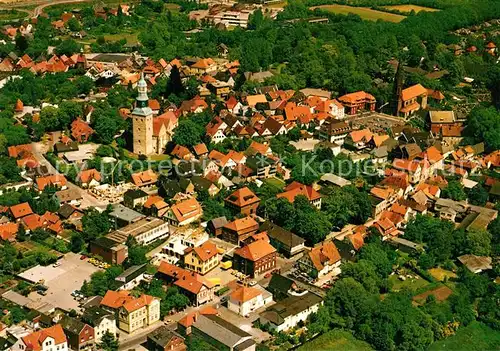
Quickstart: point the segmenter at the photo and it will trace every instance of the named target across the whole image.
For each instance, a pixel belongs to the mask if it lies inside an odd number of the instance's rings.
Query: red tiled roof
[[[31,351],[39,351],[43,349],[43,344],[48,337],[54,339],[54,346],[67,342],[66,336],[61,325],[57,324],[54,326],[34,332],[25,336],[21,337],[22,341],[26,346],[26,350]]]
[[[199,258],[200,260],[204,262],[210,260],[210,259],[218,254],[217,247],[213,242],[207,241],[201,245],[192,249],[196,254]]]
[[[276,250],[270,243],[265,240],[257,240],[241,248],[235,249],[234,254],[254,262],[259,260],[266,256],[276,252]]]
[[[98,182],[102,181],[101,180],[101,174],[95,169],[90,169],[81,171],[77,178],[79,179],[81,183],[88,183],[93,180],[95,180]]]
[[[18,230],[18,223],[7,222],[7,223],[0,224],[0,236],[2,240],[12,240],[15,236]]]
[[[65,176],[61,174],[56,174],[58,175],[51,175],[43,177],[40,177],[36,178],[37,188],[38,186],[39,191],[42,191],[48,186],[62,187],[66,186],[67,182]]]
[[[403,101],[407,101],[418,97],[422,95],[427,95],[427,89],[425,88],[420,84],[417,84],[402,90],[402,99]]]
[[[230,294],[231,299],[241,304],[251,300],[263,293],[259,290],[251,287],[241,286],[233,292]]]
[[[322,270],[326,265],[332,265],[337,262],[341,260],[341,257],[339,253],[337,248],[333,242],[334,241],[329,241],[320,246],[312,248],[307,254],[311,260],[313,264],[318,271]]]
[[[200,215],[202,211],[201,206],[196,199],[192,198],[193,199],[188,199],[180,202],[172,206],[171,210],[179,222],[182,222],[186,220]]]
[[[28,204],[27,202],[16,205],[10,207],[10,210],[15,219],[16,219],[32,214],[33,212],[29,204],[29,203]]]
[[[277,198],[287,198],[292,204],[294,201],[296,196],[300,195],[304,195],[309,201],[313,201],[318,199],[322,196],[315,190],[314,190],[312,186],[302,184],[295,181],[285,187],[285,192],[276,195]]]
[[[125,303],[134,299],[134,297],[129,295],[130,293],[131,292],[125,290],[117,291],[108,290],[102,300],[100,304],[111,308],[116,309],[124,305]]]
[[[224,200],[236,206],[241,208],[252,204],[260,202],[260,199],[247,187],[243,187],[245,188],[238,189],[235,191]]]

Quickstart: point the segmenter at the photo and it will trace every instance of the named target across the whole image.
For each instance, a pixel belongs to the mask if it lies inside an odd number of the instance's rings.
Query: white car
[[[258,283],[254,280],[253,280],[252,281],[251,280],[249,284],[250,286],[254,286]]]
[[[61,262],[57,262],[53,264],[53,267],[56,268],[60,266],[61,264]]]

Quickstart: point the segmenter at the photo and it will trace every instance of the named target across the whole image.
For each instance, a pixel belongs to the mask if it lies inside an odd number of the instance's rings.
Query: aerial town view
[[[0,351],[289,351],[500,351],[500,45],[500,0],[0,0]]]

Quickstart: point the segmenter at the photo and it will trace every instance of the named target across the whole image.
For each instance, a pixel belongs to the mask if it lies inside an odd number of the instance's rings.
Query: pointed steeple
[[[135,108],[132,113],[139,116],[151,116],[153,113],[149,106],[148,101],[149,99],[147,93],[147,85],[146,81],[144,77],[144,73],[142,71],[141,77],[137,85],[138,95],[136,99],[136,104]]]
[[[148,101],[147,88],[147,84],[144,77],[144,73],[142,71],[141,73],[141,77],[139,81],[137,86],[138,90],[138,96],[136,100],[137,102],[136,106],[139,107],[147,107],[148,105]]]

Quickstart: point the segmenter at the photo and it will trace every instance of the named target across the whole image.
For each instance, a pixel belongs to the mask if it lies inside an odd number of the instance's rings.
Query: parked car
[[[250,286],[254,286],[258,283],[254,280],[253,280],[252,281],[251,280],[249,284]]]
[[[84,260],[88,257],[85,255],[81,255],[80,258],[80,260]]]
[[[61,262],[57,262],[53,264],[53,267],[56,268],[60,266],[61,264]]]

